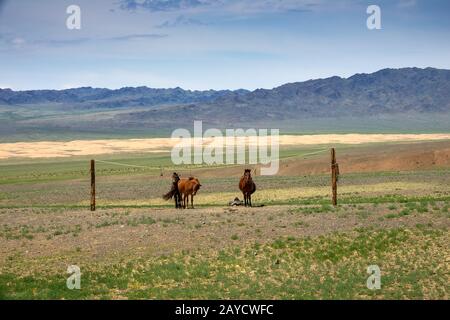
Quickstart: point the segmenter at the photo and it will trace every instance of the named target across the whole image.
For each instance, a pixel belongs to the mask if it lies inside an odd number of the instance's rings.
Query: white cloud
[[[17,37],[13,39],[12,38],[11,43],[14,45],[19,46],[24,44],[25,42],[25,40],[23,38]]]
[[[203,22],[199,20],[191,18],[189,18],[183,15],[178,15],[175,19],[171,20],[167,20],[164,22],[156,26],[156,28],[172,28],[176,27],[199,26],[205,26],[209,24],[210,23]]]
[[[404,8],[416,6],[417,2],[416,0],[400,0],[398,4],[399,7]]]
[[[119,5],[122,9],[134,11],[139,10],[147,10],[153,12],[162,12],[185,11],[185,12],[219,10],[223,12],[246,13],[280,12],[289,11],[308,11],[312,10],[318,6],[324,4],[324,0],[139,0],[122,0]],[[327,5],[331,5],[329,1]]]

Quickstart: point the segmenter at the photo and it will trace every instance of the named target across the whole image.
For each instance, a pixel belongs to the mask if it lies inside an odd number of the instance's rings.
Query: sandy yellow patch
[[[151,139],[121,139],[99,140],[79,140],[64,142],[45,141],[35,142],[28,142],[6,143],[0,144],[0,159],[4,159],[16,157],[27,158],[53,158],[77,156],[126,153],[141,152],[149,152],[153,153],[169,151],[176,145],[180,143],[180,139],[174,138],[153,138]],[[327,134],[323,135],[280,135],[279,142],[281,146],[333,144],[359,144],[366,143],[422,141],[443,140],[450,140],[450,134]],[[211,139],[204,139],[203,144],[209,144],[214,143]],[[248,143],[256,140],[249,137]]]

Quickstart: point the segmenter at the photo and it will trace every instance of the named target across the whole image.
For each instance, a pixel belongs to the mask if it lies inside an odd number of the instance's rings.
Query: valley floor
[[[199,177],[203,185],[195,199],[196,209],[177,210],[160,198],[170,185],[170,159],[165,155],[123,155],[102,159],[146,167],[127,167],[99,163],[97,169],[98,209],[94,212],[88,211],[89,197],[88,158],[2,160],[0,166],[0,298],[7,299],[207,299],[257,299],[448,299],[450,295],[450,166],[448,160],[450,143],[445,141],[384,144],[336,145],[342,175],[339,181],[339,206],[330,206],[329,154],[318,146],[283,149],[280,174],[273,177],[254,176],[258,188],[253,201],[262,208],[227,207],[227,202],[240,195],[236,186],[243,167],[177,168],[185,175],[191,174]],[[81,270],[81,290],[69,290],[66,286],[68,265],[78,265]],[[378,265],[382,273],[380,290],[369,290],[366,285],[369,265]]]
[[[58,298],[100,298],[108,299],[137,298],[153,299],[182,298],[239,298],[254,299],[353,298],[449,299],[450,252],[449,248],[450,200],[398,203],[343,205],[333,208],[329,206],[276,206],[261,208],[209,208],[181,211],[173,209],[101,209],[94,213],[84,210],[7,209],[0,216],[2,228],[0,291],[2,298]],[[367,270],[368,265],[378,265],[382,272],[382,290],[372,291],[366,288]],[[79,266],[82,273],[82,289],[73,291],[66,288],[67,268],[70,264]]]

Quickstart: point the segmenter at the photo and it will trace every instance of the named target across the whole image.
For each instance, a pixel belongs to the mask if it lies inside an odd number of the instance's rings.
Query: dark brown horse
[[[191,197],[191,206],[192,210],[194,207],[193,203],[193,199],[196,194],[200,188],[202,186],[201,185],[198,179],[194,177],[190,177],[189,179],[181,179],[178,183],[178,189],[181,194],[183,198],[183,208],[187,208],[189,203],[189,194]]]
[[[172,183],[171,190],[163,196],[163,199],[167,201],[173,197],[175,201],[175,208],[182,208],[181,201],[181,194],[179,191],[178,187],[178,183],[180,180],[180,178],[178,174],[174,172],[172,176]]]
[[[244,197],[244,205],[252,207],[251,196],[256,190],[256,186],[252,179],[251,174],[251,170],[249,169],[245,169],[244,174],[241,178],[239,184],[239,188],[242,192]]]

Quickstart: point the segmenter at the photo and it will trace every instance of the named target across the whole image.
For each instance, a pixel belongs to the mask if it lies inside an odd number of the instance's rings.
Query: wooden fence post
[[[336,153],[334,148],[332,148],[331,151],[331,175],[332,195],[332,202],[333,206],[337,206],[337,181],[339,172],[338,165],[336,162]]]
[[[91,170],[90,168],[91,178],[91,194],[90,209],[91,211],[95,211],[96,209],[96,199],[95,180],[95,160],[91,160],[91,165],[90,163]]]

